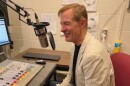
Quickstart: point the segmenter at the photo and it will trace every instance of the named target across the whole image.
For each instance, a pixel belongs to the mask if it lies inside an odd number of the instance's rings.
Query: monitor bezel
[[[0,19],[4,19],[5,25],[6,30],[9,42],[9,43],[7,43],[0,45],[1,46],[7,45],[10,44],[10,39],[8,28],[7,25],[8,27],[7,23],[6,18],[2,17],[0,17]]]

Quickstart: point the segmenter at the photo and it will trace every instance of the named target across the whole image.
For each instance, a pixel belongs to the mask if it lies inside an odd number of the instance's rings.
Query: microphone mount
[[[29,17],[31,15],[23,8],[25,7],[22,7],[17,4],[11,0],[1,0],[4,4],[19,14],[19,20],[23,22],[28,25],[32,25],[34,27],[34,31],[35,30],[43,29],[44,27],[46,34],[47,32],[46,26],[49,26],[50,25],[49,22],[40,22],[38,21],[40,23],[33,23]],[[35,18],[37,22],[38,19],[38,17],[34,10],[33,11],[35,14]],[[15,8],[11,5],[7,3],[7,1],[14,5],[15,7]],[[21,17],[27,18],[26,19],[26,21],[22,20]],[[35,35],[38,36],[38,34]],[[21,12],[22,12],[22,13],[21,14]]]
[[[48,23],[50,22],[39,22],[37,14],[34,12],[35,14],[36,23],[33,23],[29,17],[31,15],[23,8],[25,7],[22,7],[15,3],[11,0],[1,0],[2,2],[3,3],[7,6],[13,10],[17,13],[19,14],[19,20],[28,25],[30,25],[34,27],[35,35],[37,36],[46,35],[47,33],[46,25],[47,26],[51,25]],[[51,37],[50,42],[53,50],[55,50],[55,45],[53,37],[51,32],[48,33],[49,37],[50,39]],[[14,5],[15,7],[15,8],[7,3],[7,1]],[[21,19],[21,17],[26,18],[26,21]]]
[[[47,26],[50,24],[47,22],[39,22],[39,24],[35,23],[33,23],[34,29],[36,36],[42,35],[47,33],[46,25]],[[43,29],[44,27],[44,33],[43,31],[41,34],[40,29]]]
[[[29,17],[31,15],[23,8],[25,7],[22,7],[17,4],[11,0],[1,0],[2,2],[3,3],[10,8],[19,14],[19,20],[23,22],[28,25],[31,25],[38,28],[42,26],[43,27],[45,27],[49,25],[49,23],[47,22],[40,22],[40,24],[33,23]],[[15,7],[15,8],[7,3],[7,1],[14,5]],[[26,19],[26,21],[22,20],[21,17],[27,18]],[[22,12],[22,13],[21,14],[21,12]],[[35,12],[35,14],[36,14],[36,13]],[[36,17],[35,16],[35,18],[36,18]],[[38,20],[38,17],[37,18]]]

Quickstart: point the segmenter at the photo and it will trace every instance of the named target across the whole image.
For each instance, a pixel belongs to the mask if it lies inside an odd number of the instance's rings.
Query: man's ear
[[[80,21],[80,24],[81,28],[86,28],[87,26],[87,20],[84,18],[83,17]]]

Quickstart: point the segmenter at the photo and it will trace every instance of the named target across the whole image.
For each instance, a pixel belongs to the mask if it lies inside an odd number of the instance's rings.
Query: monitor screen
[[[0,18],[0,46],[7,44],[11,43],[10,42],[8,31],[6,21],[5,23],[5,18]]]

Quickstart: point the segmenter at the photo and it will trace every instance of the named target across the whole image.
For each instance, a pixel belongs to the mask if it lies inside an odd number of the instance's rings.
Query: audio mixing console
[[[43,67],[42,65],[33,64],[24,62],[16,61],[7,59],[5,60],[4,61],[0,63],[0,86],[26,86],[31,80]]]

